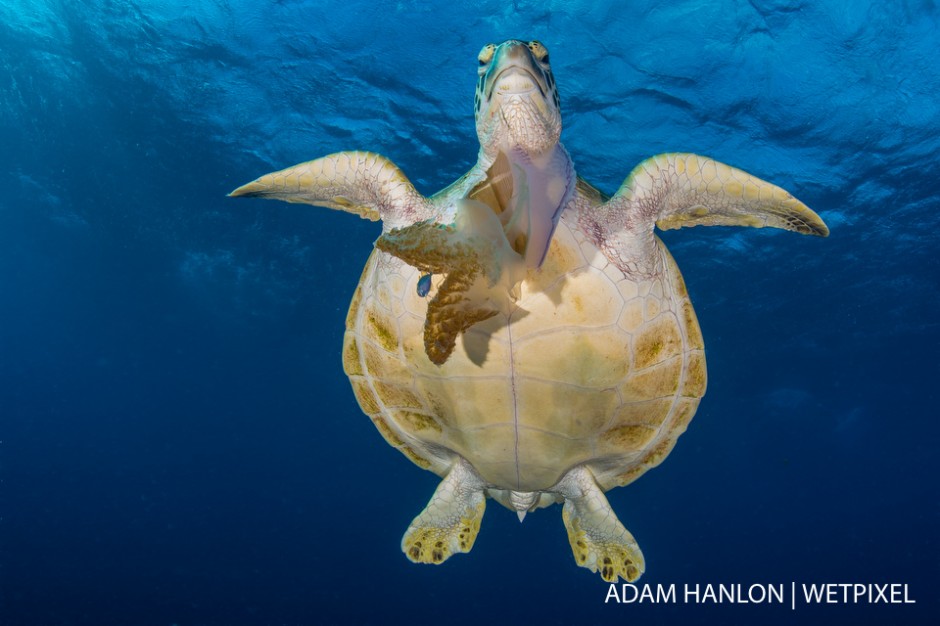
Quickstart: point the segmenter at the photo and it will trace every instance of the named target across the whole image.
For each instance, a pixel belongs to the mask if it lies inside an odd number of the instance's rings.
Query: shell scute
[[[350,381],[356,398],[363,412],[367,415],[372,416],[380,413],[382,409],[375,394],[372,389],[369,382],[366,378],[350,376]]]
[[[624,451],[641,450],[645,448],[649,442],[653,440],[659,432],[657,428],[644,424],[625,424],[608,430],[601,435],[599,451],[610,453],[623,453]]]
[[[411,389],[410,386],[386,383],[379,380],[374,380],[373,385],[377,397],[386,408],[401,408],[424,409],[424,404]]]
[[[514,365],[519,373],[545,380],[592,388],[604,388],[617,386],[629,372],[629,338],[615,327],[592,329],[565,326],[518,341],[515,345]]]
[[[361,362],[361,358],[356,337],[354,334],[348,333],[344,336],[343,355],[343,364],[344,372],[349,376],[362,376],[364,373]]]
[[[633,353],[635,369],[641,370],[679,355],[683,352],[683,343],[677,320],[674,316],[664,313],[640,329],[635,340]]]
[[[519,423],[523,426],[532,426],[573,439],[592,439],[603,429],[613,411],[619,404],[619,396],[614,388],[600,389],[570,385],[561,385],[550,382],[522,378],[517,388],[516,409],[521,418]]]
[[[431,415],[414,411],[406,410],[397,410],[393,412],[396,422],[405,427],[411,432],[418,434],[422,434],[427,433],[440,435],[442,432],[441,424]]]
[[[662,398],[674,395],[678,389],[682,374],[683,364],[683,358],[677,355],[658,364],[637,372],[625,380],[619,389],[625,402],[639,401],[654,398]]]
[[[379,307],[369,307],[365,320],[369,328],[369,335],[386,350],[390,352],[397,352],[399,345],[400,330],[398,326],[397,320],[379,310]]]
[[[699,398],[680,398],[676,404],[675,410],[668,426],[668,432],[671,437],[675,439],[685,431],[695,412],[699,403]]]
[[[605,275],[598,272],[585,272],[567,277],[563,280],[556,281],[545,291],[535,291],[520,301],[519,306],[525,314],[514,316],[514,336],[523,338],[528,334],[539,332],[550,327],[567,327],[588,328],[615,324],[620,316],[624,304],[624,300],[616,284]]]
[[[634,333],[644,322],[644,315],[645,307],[643,299],[636,297],[626,302],[621,312],[618,322],[619,327],[627,333]]]
[[[475,429],[497,425],[511,425],[514,409],[511,382],[502,378],[483,378],[452,381],[445,379],[433,379],[423,377],[416,379],[416,385],[428,402],[429,411],[442,425],[459,432],[467,432]]]
[[[704,354],[701,350],[697,350],[690,353],[688,357],[688,363],[686,367],[686,375],[681,392],[683,396],[697,398],[704,396],[707,381],[707,377]]]
[[[687,330],[688,343],[690,348],[696,350],[704,350],[704,342],[696,316],[690,302],[687,300],[683,303],[682,310],[684,325]]]
[[[617,408],[611,420],[611,425],[615,427],[623,425],[646,425],[658,428],[665,421],[674,403],[673,398],[657,398],[655,399],[624,403]]]

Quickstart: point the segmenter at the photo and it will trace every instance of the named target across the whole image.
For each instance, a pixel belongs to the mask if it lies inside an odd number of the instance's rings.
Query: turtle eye
[[[541,63],[545,64],[549,64],[549,54],[547,49],[541,42],[534,40],[529,42],[528,46],[537,60]]]
[[[494,55],[495,47],[493,44],[488,44],[482,48],[478,56],[479,65],[482,67],[488,64],[492,59]]]

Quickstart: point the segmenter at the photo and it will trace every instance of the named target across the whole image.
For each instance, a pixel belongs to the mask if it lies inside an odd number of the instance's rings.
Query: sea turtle
[[[546,47],[537,41],[510,40],[481,50],[474,111],[480,147],[477,163],[464,176],[429,198],[420,194],[392,161],[370,152],[341,152],[263,176],[229,195],[277,199],[339,209],[382,222],[382,230],[355,291],[347,317],[342,359],[356,398],[387,442],[416,464],[443,477],[425,510],[413,520],[401,543],[411,561],[436,564],[474,545],[488,496],[523,517],[528,512],[559,502],[576,563],[610,580],[636,580],[646,568],[640,548],[611,509],[603,492],[632,482],[667,456],[691,419],[707,386],[703,340],[680,270],[654,230],[701,225],[768,226],[825,237],[829,230],[818,216],[786,191],[737,169],[700,156],[681,153],[660,154],[640,163],[610,198],[576,175],[571,158],[560,142],[561,123],[559,99]]]

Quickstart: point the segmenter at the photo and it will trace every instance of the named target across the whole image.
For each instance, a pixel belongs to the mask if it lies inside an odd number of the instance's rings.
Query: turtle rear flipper
[[[637,580],[642,574],[645,568],[644,558],[633,536],[620,522],[588,469],[582,465],[569,471],[555,487],[560,495],[565,499],[562,514],[576,562],[580,566],[599,573],[605,581],[614,582],[621,578],[631,582]]]
[[[451,470],[439,485],[425,509],[414,519],[403,537],[401,547],[406,556],[413,562],[439,564],[454,554],[469,552],[473,545],[479,530],[485,508],[484,483],[467,461],[457,457]]]

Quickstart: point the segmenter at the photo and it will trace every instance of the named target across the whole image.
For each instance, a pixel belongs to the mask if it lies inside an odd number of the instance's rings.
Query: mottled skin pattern
[[[383,233],[366,265],[347,316],[342,360],[359,404],[388,443],[418,465],[443,477],[427,508],[412,522],[401,544],[407,556],[415,562],[438,563],[473,547],[488,496],[522,516],[538,508],[564,502],[562,514],[576,562],[610,580],[636,580],[646,568],[641,550],[610,507],[602,492],[630,483],[666,457],[693,416],[707,385],[702,336],[679,269],[653,229],[701,225],[769,226],[823,237],[829,232],[820,218],[787,192],[735,168],[692,154],[663,154],[639,164],[610,198],[576,176],[570,157],[559,142],[561,122],[557,92],[544,45],[511,40],[482,49],[476,100],[477,131],[481,146],[476,167],[430,199],[420,195],[395,165],[380,155],[362,152],[337,153],[264,176],[232,193],[326,206],[383,222]],[[435,272],[428,297],[418,296],[418,281],[427,270]]]

